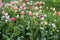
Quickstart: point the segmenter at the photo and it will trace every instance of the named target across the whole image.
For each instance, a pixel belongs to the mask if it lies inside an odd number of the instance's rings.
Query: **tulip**
[[[36,10],[40,9],[38,7],[34,7],[35,11]]]
[[[16,0],[15,2],[14,0],[14,4],[17,4]]]
[[[8,13],[5,13],[5,16],[8,16]]]
[[[44,18],[44,16],[39,17],[41,18],[42,21]]]
[[[42,3],[45,4],[45,2]]]
[[[60,12],[58,12],[58,16],[60,16]]]
[[[40,4],[40,5],[44,3],[42,1],[38,3]]]
[[[52,23],[52,27],[55,28],[56,28],[56,27],[55,23]]]
[[[3,3],[0,4],[2,7],[3,5]]]
[[[5,11],[2,11],[2,15],[6,14],[5,13]]]
[[[21,14],[24,15],[26,13],[23,11],[21,11]]]
[[[25,1],[28,2],[28,0]]]
[[[36,17],[37,16],[33,16],[34,20]]]
[[[54,15],[56,15],[56,11],[54,11]]]
[[[53,8],[53,11],[55,11],[55,8]]]
[[[15,9],[16,10],[18,10],[17,6]]]
[[[19,15],[17,15],[16,18],[19,18]]]
[[[48,7],[45,8],[48,9]]]
[[[42,9],[44,7],[41,6],[38,8]]]
[[[14,9],[14,6],[11,6],[12,9]]]
[[[16,22],[16,18],[12,18],[13,21]]]
[[[2,0],[0,0],[0,5],[2,2]]]
[[[29,12],[29,16],[32,16],[32,12],[30,10]]]
[[[51,10],[53,10],[53,7],[50,7]]]
[[[23,0],[20,0],[21,3]]]
[[[11,17],[8,15],[7,14],[6,19],[9,19]]]

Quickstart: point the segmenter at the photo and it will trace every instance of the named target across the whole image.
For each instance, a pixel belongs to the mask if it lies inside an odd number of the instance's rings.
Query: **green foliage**
[[[54,2],[60,2],[60,0],[51,0]]]
[[[3,7],[3,6],[1,7],[2,8],[2,11],[6,12],[3,14],[2,13],[0,14],[1,15],[1,19],[0,19],[0,32],[1,32],[1,34],[3,37],[2,37],[3,39],[2,40],[46,40],[47,39],[47,40],[58,40],[59,39],[59,34],[60,34],[60,17],[57,11],[55,10],[55,8],[52,7],[52,9],[50,9],[50,6],[49,7],[46,7],[46,6],[49,6],[45,4],[45,1],[44,4],[39,4],[40,2],[37,5],[36,2],[33,2],[33,1],[32,2],[30,0],[29,3],[23,2],[22,3],[18,1],[17,1],[17,4],[14,4],[12,3],[6,6]],[[23,13],[25,13],[25,14],[22,14],[22,9],[21,8],[25,8],[26,7],[26,9],[23,10],[24,12]],[[23,3],[24,7],[21,7],[22,4]],[[15,8],[19,8],[17,10]],[[40,7],[42,7],[41,9]],[[13,8],[12,8],[13,5]],[[29,12],[30,12],[30,15]],[[18,17],[17,17],[18,14]],[[29,3],[31,3],[29,4]],[[15,1],[16,2],[16,1]],[[41,1],[42,2],[42,1]],[[21,4],[21,5],[20,4]],[[9,16],[10,16],[10,17]]]
[[[10,2],[12,0],[2,0],[2,2],[7,3],[5,2]]]

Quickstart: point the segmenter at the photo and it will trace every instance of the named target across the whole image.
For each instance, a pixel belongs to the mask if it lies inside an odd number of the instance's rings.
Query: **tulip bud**
[[[29,16],[32,16],[32,12],[30,10],[29,12]]]
[[[14,9],[14,6],[11,6],[12,9]]]
[[[28,0],[25,1],[28,2]]]
[[[20,0],[21,3],[23,0]]]
[[[58,12],[58,16],[60,16],[60,12]]]
[[[4,13],[6,12],[2,11],[2,15],[6,14]]]
[[[24,15],[26,13],[23,11],[21,11],[21,14]]]
[[[13,21],[16,22],[16,18],[12,18]]]
[[[48,9],[48,7],[45,8]]]
[[[17,6],[15,9],[16,10],[18,10]]]

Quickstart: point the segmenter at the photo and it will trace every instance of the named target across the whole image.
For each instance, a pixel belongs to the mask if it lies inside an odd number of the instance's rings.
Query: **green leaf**
[[[41,40],[46,40],[46,38],[41,38]]]

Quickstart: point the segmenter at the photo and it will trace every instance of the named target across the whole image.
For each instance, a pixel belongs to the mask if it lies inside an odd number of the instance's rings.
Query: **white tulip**
[[[19,18],[19,15],[17,15],[16,18]]]
[[[9,15],[7,14],[9,13],[5,13],[5,16]]]
[[[55,23],[52,23],[52,27],[55,28],[56,28],[56,27]]]
[[[8,15],[7,14],[6,19],[9,19],[11,17]]]

